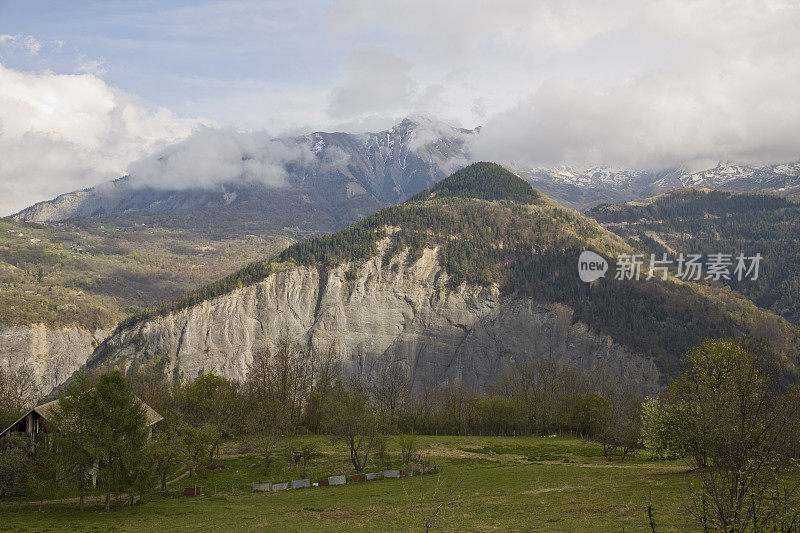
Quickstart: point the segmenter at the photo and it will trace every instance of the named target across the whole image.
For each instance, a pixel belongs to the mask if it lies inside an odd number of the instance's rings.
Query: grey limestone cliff
[[[609,338],[592,332],[585,324],[574,322],[572,310],[562,305],[541,303],[528,298],[501,295],[497,288],[463,285],[454,291],[447,288],[447,275],[438,265],[436,249],[426,249],[419,260],[408,266],[402,255],[393,257],[386,265],[379,256],[358,265],[356,279],[344,274],[353,266],[346,264],[330,269],[319,267],[299,267],[275,273],[261,282],[183,310],[145,321],[111,335],[96,351],[88,367],[106,366],[126,369],[134,362],[158,358],[166,363],[165,371],[184,379],[193,379],[205,372],[212,372],[237,380],[244,379],[254,351],[263,343],[273,343],[285,335],[325,352],[333,345],[344,372],[374,378],[390,365],[399,365],[409,376],[413,388],[430,379],[440,386],[449,381],[460,381],[479,390],[485,389],[504,368],[541,359],[553,360],[592,373],[602,369],[615,380],[632,380],[651,392],[658,388],[659,373],[653,361],[629,352]]]
[[[75,327],[51,328],[43,324],[21,325],[0,325],[0,368],[6,371],[17,372],[22,368],[29,367],[36,379],[39,396],[45,396],[65,381],[88,360],[93,351],[109,332],[101,330],[91,331]]]

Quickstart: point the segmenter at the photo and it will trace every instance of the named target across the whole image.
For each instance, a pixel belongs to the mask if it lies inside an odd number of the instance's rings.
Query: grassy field
[[[0,511],[0,531],[276,531],[424,531],[424,517],[442,503],[433,531],[649,531],[647,507],[650,498],[658,531],[683,531],[697,529],[688,512],[691,474],[683,463],[654,461],[643,455],[626,462],[604,460],[599,444],[566,437],[418,437],[424,455],[439,466],[441,473],[333,487],[308,488],[275,493],[252,493],[252,481],[282,482],[301,477],[301,467],[280,454],[268,472],[264,472],[258,456],[249,452],[246,442],[227,444],[220,462],[225,468],[204,471],[191,479],[186,477],[171,483],[168,495],[152,494],[141,504],[128,508],[117,502],[115,511],[103,514],[97,501],[84,513],[79,513],[74,502],[47,504],[38,513],[38,505],[6,503]],[[316,436],[322,456],[311,465],[308,473],[313,478],[348,471],[345,446]],[[204,496],[188,497],[178,495],[182,488],[196,484],[202,487]],[[282,442],[283,447],[298,446],[298,438]],[[398,454],[396,440],[390,440],[390,453]],[[380,470],[378,464],[367,471]]]

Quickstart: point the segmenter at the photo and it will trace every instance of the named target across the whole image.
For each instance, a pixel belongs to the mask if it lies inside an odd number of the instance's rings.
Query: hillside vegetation
[[[387,237],[390,241],[385,258],[404,252],[409,263],[418,259],[425,248],[439,248],[439,258],[453,289],[463,282],[475,284],[496,284],[505,295],[526,295],[542,301],[564,303],[575,311],[575,318],[638,353],[654,357],[667,376],[678,372],[678,362],[687,349],[710,337],[747,336],[751,343],[781,357],[792,367],[800,337],[798,330],[778,317],[755,308],[752,303],[730,291],[675,282],[613,280],[613,263],[617,255],[635,249],[585,216],[555,204],[499,165],[479,162],[460,171],[407,202],[380,211],[343,230],[290,246],[276,260],[255,263],[224,279],[128,319],[120,327],[126,327],[146,318],[181,309],[261,280],[278,269],[301,265],[327,267],[366,260],[378,255],[378,243]],[[605,278],[586,285],[577,277],[577,257],[584,249],[592,249],[612,261],[612,272]]]
[[[642,201],[619,205],[605,205],[591,210],[588,214],[638,247],[654,253],[668,253],[674,258],[677,253],[744,253],[749,256],[759,253],[763,256],[757,280],[727,280],[725,284],[753,301],[759,306],[782,316],[796,324],[800,323],[800,223],[800,202],[783,197],[749,193],[737,193],[704,189],[683,189]]]
[[[146,217],[116,217],[114,226],[102,220],[47,225],[14,222],[0,218],[0,325],[18,325],[44,323],[51,327],[76,326],[91,329],[112,327],[118,320],[138,310],[210,282],[261,257],[273,255],[288,244],[287,238],[250,235],[220,239],[201,232],[149,223]]]

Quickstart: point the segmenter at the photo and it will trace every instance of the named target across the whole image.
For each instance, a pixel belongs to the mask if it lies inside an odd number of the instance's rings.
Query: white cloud
[[[485,125],[475,148],[477,157],[534,165],[567,164],[595,164],[660,168],[679,164],[700,165],[725,160],[761,163],[800,158],[800,31],[800,4],[793,0],[724,0],[704,3],[691,0],[615,0],[607,3],[576,0],[501,0],[494,2],[388,0],[381,2],[346,0],[328,14],[334,36],[357,43],[369,39],[390,43],[385,54],[407,58],[386,77],[395,81],[399,91],[383,105],[369,105],[370,116],[383,117],[422,111],[452,122]],[[353,80],[370,79],[353,92],[353,101],[370,101],[369,95],[388,90],[378,83],[388,60],[353,75]],[[348,111],[356,111],[356,105],[337,114],[344,122]]]
[[[342,0],[329,12],[329,20],[335,34],[344,35],[365,27],[375,30],[385,28],[390,33],[409,38],[420,49],[456,60],[493,50],[512,51],[542,60],[555,54],[576,50],[598,35],[624,26],[630,18],[627,9],[636,3],[625,0],[596,2],[581,0],[495,0],[490,2],[455,0],[439,0],[435,2],[420,0],[385,0],[378,2],[367,0]]]
[[[31,55],[37,55],[42,47],[42,43],[33,36],[31,35],[13,35],[5,34],[0,36],[0,48],[3,48],[11,50],[21,50]]]
[[[77,73],[88,73],[100,77],[106,72],[106,68],[105,61],[101,59],[91,59],[81,54],[78,59]]]
[[[308,164],[314,159],[308,146],[295,144],[272,138],[265,132],[248,133],[210,128],[201,128],[188,138],[132,163],[128,169],[134,185],[167,189],[212,188],[222,184],[237,181],[260,182],[273,187],[285,186],[286,164]]]
[[[413,83],[410,76],[411,64],[386,48],[366,47],[354,51],[345,66],[345,79],[342,85],[335,87],[331,94],[328,113],[334,118],[363,116],[377,111],[385,113],[407,108],[410,104],[413,92]]]
[[[302,133],[314,130],[378,131],[397,123],[405,115],[420,113],[466,127],[485,125],[475,147],[475,157],[530,164],[601,164],[652,168],[724,160],[763,163],[800,158],[800,5],[796,0],[610,0],[498,0],[494,2],[399,0],[335,0],[326,19],[330,31],[321,31],[318,4],[287,11],[271,6],[249,18],[239,15],[253,12],[251,2],[215,3],[208,9],[168,9],[154,26],[152,14],[114,12],[109,27],[99,19],[90,20],[93,29],[81,44],[30,37],[31,28],[0,37],[0,50],[6,64],[57,68],[78,70],[83,76],[24,73],[0,66],[0,213],[123,174],[134,160],[143,180],[176,184],[217,183],[238,173],[273,185],[281,184],[281,165],[304,155],[282,153],[265,135],[202,131],[182,145],[158,151],[189,136],[199,121],[178,119],[167,109],[155,108],[107,85],[99,76],[114,76],[119,84],[149,78],[148,95],[185,115],[213,115],[218,122]],[[138,38],[119,38],[115,31],[120,24],[137,28]],[[165,26],[179,27],[180,40],[164,39]],[[187,66],[201,50],[205,59],[201,71]],[[219,176],[194,167],[195,158],[205,161]],[[79,54],[86,49],[109,62],[95,61]],[[263,39],[265,26],[277,41]],[[87,24],[83,19],[70,21],[74,28]],[[192,23],[178,24],[190,14]],[[153,153],[168,156],[159,162]]]
[[[70,190],[86,187],[120,176],[131,161],[160,146],[186,137],[197,126],[197,121],[177,118],[165,109],[151,107],[135,97],[112,88],[99,78],[91,74],[73,75],[59,75],[48,72],[34,73],[17,71],[0,65],[0,151],[3,163],[0,167],[0,214],[9,214],[36,202]]]
[[[800,31],[800,5],[766,1],[705,3],[687,2],[662,2],[645,5],[634,20],[639,39],[666,42],[673,48],[667,59],[647,71],[606,84],[597,84],[576,75],[549,78],[532,94],[487,122],[476,147],[476,156],[534,165],[567,164],[616,165],[657,169],[679,164],[700,165],[725,160],[756,163],[775,162],[800,158],[800,62]]]

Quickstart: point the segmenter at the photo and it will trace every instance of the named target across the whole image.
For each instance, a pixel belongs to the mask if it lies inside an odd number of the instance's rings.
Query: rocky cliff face
[[[440,385],[457,379],[480,390],[486,388],[505,367],[546,358],[590,372],[605,369],[612,378],[634,380],[651,392],[658,388],[659,372],[652,361],[629,352],[580,323],[573,323],[572,312],[567,306],[540,303],[528,298],[502,296],[496,288],[464,285],[454,291],[446,288],[447,275],[438,265],[436,249],[427,249],[419,261],[407,266],[402,253],[385,263],[380,255],[358,266],[355,280],[345,274],[353,265],[346,264],[330,269],[300,267],[274,274],[263,281],[184,310],[149,320],[112,335],[98,349],[88,367],[128,367],[136,361],[166,358],[166,370],[179,378],[194,379],[202,372],[214,372],[236,380],[245,378],[252,353],[262,343],[271,343],[286,335],[323,351],[334,345],[345,373],[374,378],[390,365],[398,365],[409,374],[412,387],[420,387],[427,378]]]
[[[86,362],[99,343],[108,335],[109,331],[100,330],[92,332],[79,328],[49,328],[43,324],[8,326],[0,325],[0,369],[15,371],[26,366],[31,368],[38,382],[39,396],[45,396],[65,381]]]

